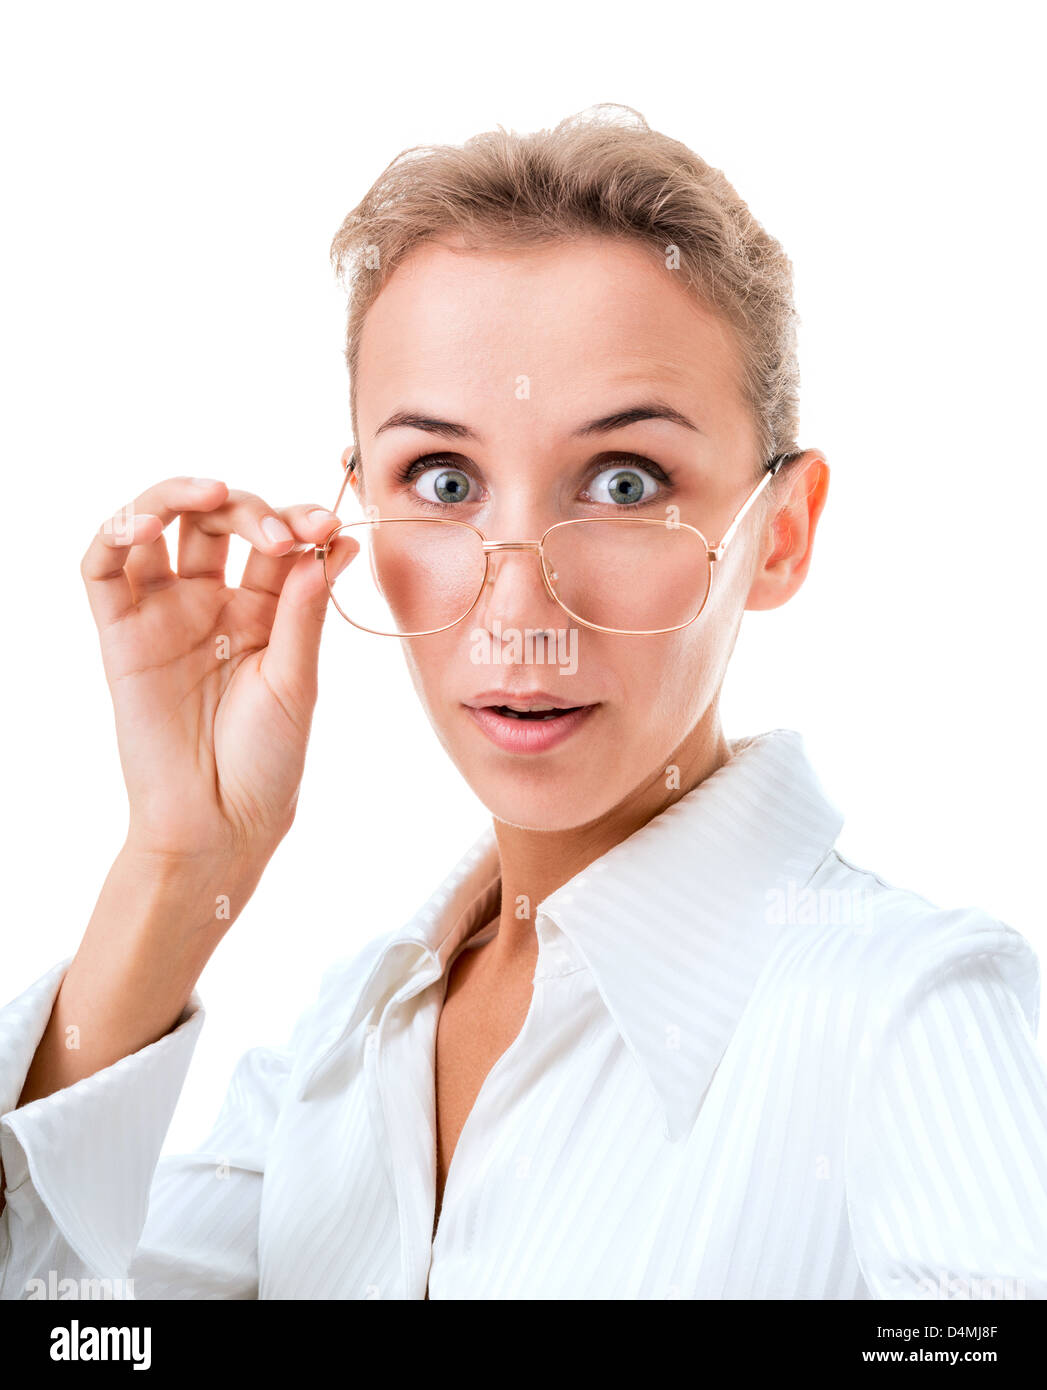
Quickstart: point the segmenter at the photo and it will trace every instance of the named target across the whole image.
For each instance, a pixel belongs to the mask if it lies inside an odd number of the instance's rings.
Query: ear
[[[359,497],[361,485],[361,477],[358,467],[349,476],[348,484],[353,494]],[[344,448],[341,458],[341,463],[344,470],[347,466],[349,461],[357,446],[351,443]]]
[[[830,471],[823,452],[811,448],[786,465],[778,481],[778,495],[771,501],[761,532],[758,555],[745,608],[749,610],[766,610],[781,606],[800,588],[810,566],[816,528],[826,501]]]

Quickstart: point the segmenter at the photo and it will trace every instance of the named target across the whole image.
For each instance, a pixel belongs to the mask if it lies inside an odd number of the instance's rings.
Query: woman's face
[[[382,517],[442,517],[468,521],[492,541],[537,541],[552,524],[574,518],[675,515],[717,543],[760,474],[755,429],[741,394],[736,347],[721,319],[697,305],[668,270],[637,244],[593,236],[527,251],[473,254],[429,242],[400,266],[368,312],[361,337],[357,377],[358,443],[364,466],[358,500]],[[760,560],[762,508],[755,507],[717,566],[706,607],[691,626],[661,635],[612,635],[579,625],[549,597],[533,551],[511,550],[491,554],[488,586],[467,618],[443,633],[403,640],[412,678],[437,735],[463,775],[495,818],[545,831],[577,827],[601,817],[642,789],[671,785],[670,765],[684,768],[715,727],[718,693]],[[537,700],[582,711],[537,722],[499,714],[494,706],[527,704],[535,691]],[[614,421],[614,416],[638,406],[668,406],[681,417]],[[522,634],[545,629],[555,636],[528,644]],[[623,587],[645,582],[640,574],[621,574]]]

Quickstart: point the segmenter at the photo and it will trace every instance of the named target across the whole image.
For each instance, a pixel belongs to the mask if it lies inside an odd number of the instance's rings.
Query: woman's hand
[[[293,821],[316,694],[319,642],[329,598],[322,567],[312,551],[340,522],[330,511],[310,504],[276,510],[251,492],[230,491],[224,482],[177,477],[156,483],[101,528],[84,555],[81,570],[100,637],[104,666],[114,705],[119,750],[130,806],[127,849],[139,855],[175,859],[266,862]],[[239,587],[228,586],[224,573],[232,533],[245,538],[252,546]],[[172,569],[162,530],[180,516],[176,569]],[[346,563],[359,546],[340,537],[338,558]]]

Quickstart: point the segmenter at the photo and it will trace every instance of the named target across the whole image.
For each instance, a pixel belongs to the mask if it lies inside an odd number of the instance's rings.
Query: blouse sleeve
[[[988,919],[946,914],[946,928],[886,961],[866,977],[863,988],[880,990],[884,1000],[873,1004],[852,1091],[846,1141],[847,1203],[857,1258],[872,1297],[883,1299],[1047,1299],[1047,1069],[1036,1042],[1040,968],[1029,943],[1014,929]]]
[[[17,1101],[69,963],[56,965],[0,1012],[0,1147],[6,1184],[6,1204],[0,1219],[0,1299],[106,1296],[93,1281],[112,1281],[113,1297],[208,1299],[257,1297],[257,1232],[260,1194],[267,1147],[290,1070],[293,1049],[252,1048],[238,1062],[217,1120],[201,1147],[189,1154],[158,1158],[205,1017],[196,991],[172,1030],[158,1040],[63,1089],[16,1109]]]

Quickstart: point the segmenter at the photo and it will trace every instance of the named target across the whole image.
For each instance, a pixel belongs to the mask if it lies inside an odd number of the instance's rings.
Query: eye
[[[469,477],[460,470],[445,466],[435,466],[426,469],[415,478],[414,485],[418,493],[423,499],[432,503],[451,504],[460,503],[467,498],[471,485]]]
[[[619,465],[600,471],[588,486],[587,492],[598,502],[608,501],[617,505],[631,505],[651,500],[661,488],[650,471],[637,465]]]

